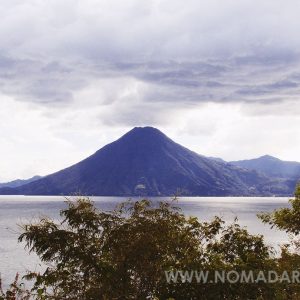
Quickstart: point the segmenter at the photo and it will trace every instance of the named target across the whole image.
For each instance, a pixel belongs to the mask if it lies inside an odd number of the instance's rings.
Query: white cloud
[[[137,0],[55,0],[51,1],[35,0],[2,0],[0,4],[0,92],[1,138],[0,181],[55,171],[81,159],[134,126],[151,125],[161,128],[177,140],[201,153],[231,159],[250,157],[268,153],[287,159],[300,160],[300,142],[297,133],[299,126],[300,66],[300,40],[298,32],[300,2],[293,0],[284,1],[216,0],[207,1],[151,0],[144,2]],[[292,138],[293,146],[288,145]]]
[[[10,97],[0,95],[0,118],[1,122],[0,126],[1,130],[0,141],[0,182],[4,182],[10,180],[18,178],[28,178],[34,175],[46,175],[75,163],[96,151],[100,147],[122,134],[123,130],[108,127],[104,129],[98,124],[94,126],[96,122],[93,112],[93,108],[82,112],[77,111],[54,109],[55,113],[55,117],[48,115],[48,108],[41,110],[37,104],[30,104],[17,101]]]
[[[280,107],[283,113],[281,116],[270,114],[257,115],[253,114],[243,114],[246,104],[205,104],[196,109],[194,108],[181,115],[176,115],[176,126],[163,127],[168,134],[182,144],[187,145],[190,149],[207,156],[219,157],[229,161],[257,157],[267,154],[275,156],[285,160],[293,160],[300,161],[299,150],[300,152],[300,138],[299,134],[300,118],[300,114],[284,115],[287,108],[283,103]]]

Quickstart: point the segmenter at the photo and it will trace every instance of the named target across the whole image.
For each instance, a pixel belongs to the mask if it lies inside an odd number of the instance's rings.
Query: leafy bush
[[[269,248],[263,243],[263,237],[250,235],[246,229],[240,227],[236,222],[228,226],[217,216],[210,222],[201,222],[196,218],[185,216],[176,205],[176,202],[162,202],[156,205],[147,200],[134,202],[130,201],[123,203],[112,212],[98,211],[89,199],[80,198],[75,201],[67,201],[68,208],[60,212],[63,220],[60,224],[49,219],[41,219],[38,223],[25,225],[19,241],[25,241],[28,248],[39,255],[42,261],[49,265],[43,274],[30,273],[27,278],[35,280],[33,291],[42,299],[169,299],[247,299],[256,299],[261,296],[273,300],[274,290],[265,284],[259,284],[254,286],[250,284],[208,283],[167,282],[165,272],[176,270],[254,270],[254,272],[273,268],[274,264]]]
[[[153,203],[147,200],[123,202],[110,212],[98,210],[87,197],[67,201],[67,208],[61,211],[62,222],[44,218],[35,223],[23,225],[23,231],[18,240],[25,243],[29,251],[37,253],[47,267],[43,273],[29,273],[25,278],[33,281],[33,287],[30,292],[24,289],[23,285],[18,283],[18,277],[5,294],[1,289],[0,300],[59,299],[101,300],[112,299],[201,299],[205,300],[226,299],[289,300],[300,299],[300,291],[299,284],[281,282],[273,284],[262,282],[213,282],[213,272],[217,270],[242,272],[247,270],[255,273],[274,271],[279,272],[300,270],[299,242],[295,239],[292,244],[283,246],[281,257],[275,257],[272,248],[266,246],[261,235],[252,235],[244,228],[240,227],[237,221],[227,226],[221,218],[215,217],[209,222],[200,222],[197,218],[185,216],[178,207],[176,201]],[[261,215],[263,221],[297,235],[299,231],[297,218],[300,214],[300,188],[297,187],[295,199],[291,200],[292,207]],[[169,275],[179,270],[210,271],[207,282],[198,282],[187,277],[176,282]]]

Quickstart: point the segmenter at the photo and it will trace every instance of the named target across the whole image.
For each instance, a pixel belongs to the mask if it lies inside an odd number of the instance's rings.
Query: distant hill
[[[35,176],[29,179],[24,180],[18,179],[10,182],[4,183],[0,183],[0,188],[7,187],[13,188],[22,186],[23,185],[33,182],[43,177],[39,176]]]
[[[277,158],[273,157],[269,155],[266,155],[255,159],[235,161],[231,162],[231,164],[244,168],[258,171],[263,173],[267,176],[271,177],[289,179],[300,179],[300,163],[298,162],[287,161],[283,161]]]
[[[171,140],[159,130],[151,127],[136,127],[116,141],[107,145],[88,158],[68,168],[17,188],[0,188],[0,194],[49,195],[70,195],[78,192],[85,195],[138,196],[142,195],[153,196],[170,196],[177,193],[187,196],[241,196],[284,195],[291,194],[294,188],[294,182],[283,179],[276,179],[270,178],[264,174],[216,159],[211,159],[193,152]]]

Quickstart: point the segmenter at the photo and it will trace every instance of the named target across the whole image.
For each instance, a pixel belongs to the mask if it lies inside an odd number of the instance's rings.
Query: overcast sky
[[[0,182],[20,178],[27,178],[37,174],[45,175],[68,166],[81,160],[134,127],[150,125],[160,129],[176,141],[201,154],[235,160],[270,154],[286,160],[300,161],[300,34],[300,0],[204,0],[50,0],[0,0]]]

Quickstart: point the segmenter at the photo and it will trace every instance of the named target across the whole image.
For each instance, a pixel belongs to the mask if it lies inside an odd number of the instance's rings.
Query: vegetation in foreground
[[[298,237],[300,230],[300,185],[295,191],[295,198],[291,200],[291,208],[278,210],[270,214],[263,214],[259,216],[264,222],[292,234],[295,239],[288,245],[283,245],[281,257],[275,257],[273,249],[265,244],[262,236],[252,235],[244,228],[240,227],[237,221],[227,226],[222,219],[216,217],[209,222],[201,222],[196,218],[185,216],[176,205],[176,201],[154,204],[147,200],[143,200],[135,202],[129,201],[120,205],[112,212],[97,210],[90,199],[80,198],[74,201],[67,201],[67,208],[61,211],[62,222],[56,222],[50,219],[41,219],[38,223],[24,225],[18,241],[25,242],[29,251],[37,253],[47,267],[44,273],[30,273],[24,279],[33,280],[34,285],[32,290],[26,291],[17,278],[8,291],[0,291],[0,300],[29,299],[80,299],[84,300],[129,299],[263,299],[269,300],[300,299],[300,284],[283,281],[271,284],[264,282],[250,283],[214,282],[210,283],[184,282],[167,282],[165,272],[176,270],[233,270],[237,271],[250,270],[257,274],[261,271],[291,272],[300,269],[300,258]]]

